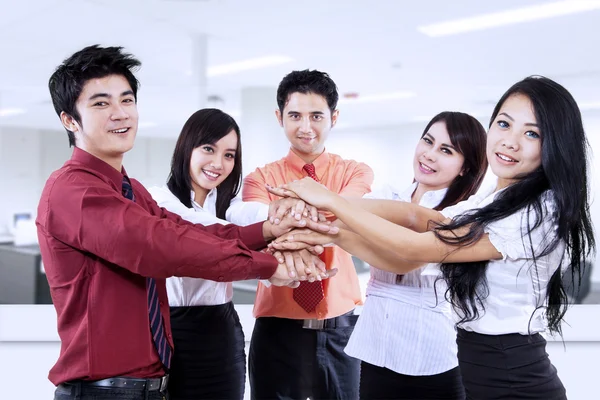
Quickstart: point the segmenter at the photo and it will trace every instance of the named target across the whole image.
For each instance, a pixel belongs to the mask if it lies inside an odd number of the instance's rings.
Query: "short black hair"
[[[141,62],[128,53],[124,53],[122,47],[101,47],[97,45],[93,45],[84,48],[63,61],[56,69],[49,80],[49,89],[54,108],[59,118],[63,111],[81,124],[81,118],[75,105],[87,81],[112,75],[121,75],[125,77],[130,85],[136,100],[139,83],[133,73],[141,66]],[[70,147],[75,145],[75,134],[67,129],[68,138]]]
[[[316,70],[307,70],[293,71],[284,77],[280,83],[277,92],[277,101],[280,112],[283,113],[283,110],[291,95],[297,92],[305,94],[312,93],[323,96],[326,100],[329,108],[331,112],[335,111],[339,97],[336,84],[327,73]]]

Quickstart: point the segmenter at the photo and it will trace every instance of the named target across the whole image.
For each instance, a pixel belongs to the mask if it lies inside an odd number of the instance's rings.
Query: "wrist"
[[[267,220],[263,223],[262,227],[262,231],[263,237],[266,242],[268,242],[274,239],[275,238],[272,233],[272,227],[271,223]]]

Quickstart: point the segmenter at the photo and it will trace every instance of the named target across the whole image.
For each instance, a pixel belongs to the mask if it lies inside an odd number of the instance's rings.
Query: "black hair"
[[[93,45],[84,48],[63,61],[56,69],[49,80],[49,90],[54,108],[59,118],[63,111],[73,118],[76,122],[81,123],[81,118],[76,108],[76,103],[86,83],[92,79],[101,78],[111,75],[120,75],[125,77],[129,84],[137,102],[137,92],[139,84],[133,73],[141,66],[141,62],[128,53],[124,53],[122,47],[101,47],[97,45]],[[75,134],[66,128],[70,146],[75,146]]]
[[[571,94],[559,84],[545,77],[532,76],[514,84],[501,98],[494,109],[490,122],[491,127],[504,103],[511,96],[524,95],[531,101],[541,136],[541,164],[537,169],[516,181],[497,194],[493,202],[482,208],[465,213],[453,219],[451,223],[437,227],[434,231],[437,238],[446,243],[467,246],[479,240],[484,234],[484,228],[491,223],[508,217],[523,209],[527,210],[524,220],[528,234],[523,237],[523,249],[529,249],[532,255],[531,266],[537,275],[537,259],[552,252],[563,242],[566,246],[571,273],[580,277],[587,259],[596,247],[589,211],[587,173],[587,152],[588,146],[579,109]],[[489,261],[464,263],[447,263],[442,265],[442,274],[448,285],[446,296],[456,310],[460,310],[461,318],[459,323],[476,320],[485,309],[485,299],[490,292],[486,277],[486,270]],[[561,262],[547,284],[545,312],[550,332],[561,334],[561,322],[566,310],[568,300],[562,281],[562,272],[566,267]],[[541,226],[544,218],[551,218],[557,229],[546,238],[547,243],[544,247],[532,242],[530,232]],[[446,231],[469,227],[465,236],[456,236]],[[543,203],[543,197],[550,197],[555,205],[553,213]],[[541,251],[533,247],[543,247]]]
[[[452,145],[464,156],[464,161],[462,169],[463,174],[458,176],[451,182],[445,195],[441,202],[433,209],[440,210],[466,199],[477,191],[485,175],[487,167],[486,148],[486,131],[479,121],[467,113],[446,111],[438,114],[432,118],[425,128],[421,137],[422,139],[432,126],[438,122],[444,122]]]
[[[225,219],[225,215],[231,201],[238,193],[241,185],[242,169],[242,156],[240,130],[238,125],[233,118],[221,110],[209,108],[197,111],[191,115],[184,125],[178,138],[174,151],[171,163],[171,168],[167,182],[168,189],[188,208],[192,207],[190,194],[193,189],[190,174],[190,164],[192,153],[199,146],[208,144],[213,145],[233,130],[237,136],[237,146],[235,154],[233,171],[217,188],[216,214],[218,218]]]
[[[326,99],[329,108],[332,113],[336,110],[339,97],[335,82],[330,78],[328,74],[317,70],[307,70],[294,71],[285,76],[280,83],[277,90],[277,102],[280,112],[283,113],[284,108],[292,94],[297,92],[305,94],[310,93],[320,95]]]

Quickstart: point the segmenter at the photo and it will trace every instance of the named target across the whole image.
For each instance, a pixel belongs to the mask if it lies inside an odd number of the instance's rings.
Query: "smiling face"
[[[498,178],[498,189],[504,188],[537,169],[541,164],[541,133],[535,115],[533,105],[527,96],[520,94],[516,94],[507,98],[501,107],[488,132],[487,145],[487,155],[491,169]]]
[[[421,188],[427,190],[437,190],[449,187],[453,180],[461,173],[464,162],[464,156],[458,152],[451,142],[446,126],[445,122],[440,121],[433,124],[427,132],[422,137],[415,150],[413,165],[415,179]]]
[[[110,75],[105,77],[92,79],[86,82],[75,105],[80,117],[80,122],[63,112],[60,119],[66,128],[75,134],[76,146],[120,170],[123,156],[128,151],[133,147],[138,125],[138,114],[136,102],[132,89],[124,76],[120,75]]]
[[[310,163],[324,151],[325,146],[325,142],[331,129],[336,123],[338,115],[337,109],[332,113],[325,98],[319,94],[294,92],[290,95],[282,114],[278,109],[276,112],[277,119],[284,130],[294,152],[306,162]]]
[[[190,165],[190,175],[192,182],[192,187],[195,193],[195,200],[202,206],[206,197],[209,192],[221,184],[231,173],[235,164],[235,158],[238,141],[237,133],[233,130],[214,144],[203,144],[195,148],[191,154]]]

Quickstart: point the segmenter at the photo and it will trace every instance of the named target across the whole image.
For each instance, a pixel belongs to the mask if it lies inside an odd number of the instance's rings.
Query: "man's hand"
[[[298,287],[301,280],[308,280],[309,282],[320,281],[335,276],[338,270],[336,269],[325,271],[320,270],[321,267],[316,265],[316,261],[308,256],[317,257],[309,253],[304,255],[304,259],[302,255],[296,255],[297,252],[288,252],[287,256],[280,253],[275,255],[279,258],[279,263],[276,272],[269,280],[274,286],[288,286],[293,288]],[[307,270],[312,273],[306,274]],[[312,267],[309,265],[315,265]]]
[[[279,224],[275,225],[268,221],[263,224],[263,236],[266,241],[274,239],[286,233],[295,228],[307,228],[319,232],[323,232],[331,234],[336,234],[340,229],[334,226],[333,226],[328,222],[316,222],[304,217],[299,220],[296,219],[287,214]]]
[[[316,207],[306,204],[303,200],[295,198],[287,197],[272,201],[269,205],[269,221],[275,225],[279,224],[285,215],[289,214],[298,221],[303,218],[311,218],[309,219],[316,222],[320,221],[322,222],[326,221],[325,217],[319,213]]]

